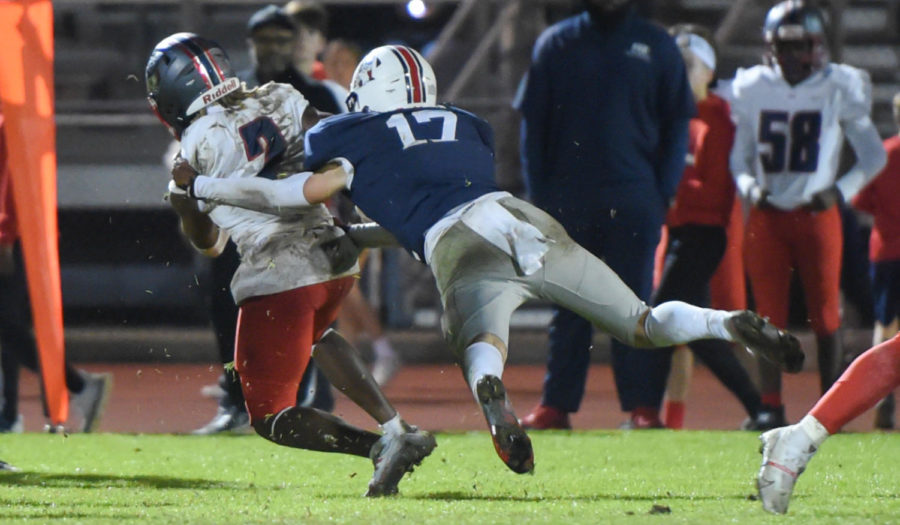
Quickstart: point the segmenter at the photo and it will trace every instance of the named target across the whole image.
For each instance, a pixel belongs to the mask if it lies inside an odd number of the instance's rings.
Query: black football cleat
[[[499,377],[488,375],[480,379],[476,386],[477,396],[490,430],[496,452],[503,462],[513,471],[520,474],[533,473],[534,467],[534,456],[530,439],[516,417],[507,396],[505,387]]]
[[[388,434],[384,434],[371,449],[370,454],[375,470],[365,495],[367,497],[377,497],[390,496],[398,494],[398,485],[404,474],[411,472],[432,452],[437,445],[434,436],[426,431],[419,430],[413,427],[410,431],[398,436]]]
[[[778,366],[786,372],[796,373],[802,370],[805,357],[798,339],[790,333],[779,329],[757,314],[748,310],[741,310],[732,313],[725,323],[726,328],[736,341],[744,346],[755,355],[765,359]]]

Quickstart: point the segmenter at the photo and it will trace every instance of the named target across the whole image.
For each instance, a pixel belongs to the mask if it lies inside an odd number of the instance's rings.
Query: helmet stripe
[[[206,83],[210,88],[224,81],[224,76],[216,63],[208,54],[206,50],[195,42],[189,39],[185,39],[180,42],[182,48],[189,57],[193,60],[198,71]]]
[[[399,52],[397,46],[392,46],[388,49],[396,56],[404,70],[404,74],[406,81],[407,103],[413,102],[413,96],[412,96],[409,73],[409,67],[407,63]]]
[[[196,70],[204,82],[207,88],[213,87],[213,82],[210,78],[207,69],[201,61],[198,56],[182,43],[176,44],[176,45],[187,57],[191,59]]]
[[[219,78],[219,82],[223,82],[227,80],[225,74],[221,69],[217,61],[210,55],[208,50],[204,50],[204,55],[210,62],[213,66],[214,70]]]
[[[187,40],[186,45],[190,47],[207,70],[211,80],[213,81],[213,85],[217,85],[225,80],[224,76],[215,61],[209,54],[206,47],[193,40]]]
[[[408,48],[401,46],[396,46],[397,51],[401,54],[404,64],[404,68],[408,71],[409,81],[411,81],[412,95],[410,102],[419,103],[424,102],[424,83],[422,78],[421,67],[414,55]]]
[[[425,70],[422,66],[420,59],[420,55],[406,48],[410,53],[416,65],[418,73],[417,78],[419,79],[420,91],[420,101],[425,103],[426,99],[425,76]]]
[[[410,74],[410,78],[412,82],[412,92],[413,98],[412,102],[424,102],[423,89],[423,85],[421,71],[421,67],[415,59],[413,54],[407,47],[398,46],[399,51],[409,65]]]

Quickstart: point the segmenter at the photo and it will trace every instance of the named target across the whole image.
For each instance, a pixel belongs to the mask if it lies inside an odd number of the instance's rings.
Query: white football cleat
[[[765,510],[779,515],[787,512],[794,485],[799,475],[803,473],[807,464],[818,449],[802,429],[795,425],[771,429],[760,436],[762,459],[762,465],[757,477],[757,485],[759,496]]]
[[[371,375],[375,380],[379,387],[384,387],[396,374],[402,366],[402,361],[396,353],[388,356],[377,357],[373,363]]]

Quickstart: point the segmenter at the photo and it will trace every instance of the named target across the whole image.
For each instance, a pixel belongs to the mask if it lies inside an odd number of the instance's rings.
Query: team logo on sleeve
[[[647,62],[651,62],[651,49],[649,45],[645,43],[637,42],[633,42],[630,48],[626,53],[626,56],[639,59]]]

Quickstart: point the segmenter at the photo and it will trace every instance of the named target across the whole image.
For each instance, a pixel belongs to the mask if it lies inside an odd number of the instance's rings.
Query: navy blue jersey
[[[488,123],[472,114],[457,108],[443,107],[414,108],[382,113],[352,113],[334,116],[320,122],[306,133],[306,169],[315,170],[337,157],[351,161],[355,171],[349,190],[351,199],[365,214],[395,235],[404,247],[424,259],[424,233],[451,209],[498,189],[494,179],[493,133]]]
[[[531,199],[554,214],[558,208],[580,207],[589,210],[610,200],[620,202],[623,198],[652,199],[662,207],[675,192],[684,167],[688,119],[696,112],[681,53],[672,38],[662,29],[632,12],[615,28],[599,28],[586,12],[549,27],[536,42],[531,65],[514,104],[522,112],[522,157],[525,180]],[[572,220],[584,218],[580,210]],[[671,129],[679,121],[680,129]]]

